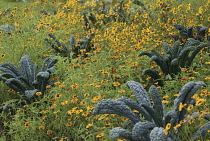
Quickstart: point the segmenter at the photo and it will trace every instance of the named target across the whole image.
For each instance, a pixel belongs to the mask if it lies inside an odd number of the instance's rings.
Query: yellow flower
[[[201,99],[201,98],[196,101],[196,106],[198,106],[207,101],[205,100],[207,99]]]
[[[86,105],[88,103],[85,101],[81,101],[79,105]]]
[[[150,80],[151,78],[152,77],[147,77],[146,80]]]
[[[4,58],[5,56],[5,54],[1,54],[1,58]]]
[[[132,62],[132,64],[131,62],[132,66],[138,66],[138,62]]]
[[[191,105],[187,108],[188,111],[193,110],[191,109],[195,106]]]
[[[87,97],[91,95],[88,93],[86,93],[85,92],[84,97]]]
[[[99,138],[105,135],[103,134],[105,133],[101,133],[95,136],[98,138]]]
[[[89,128],[94,125],[90,124],[89,124],[85,126],[87,127],[85,128]]]
[[[192,123],[196,120],[193,118],[191,118],[191,119],[187,121],[187,122],[191,124]]]
[[[182,107],[183,108],[188,104],[182,104],[180,101],[179,110],[180,111],[182,111]]]
[[[164,131],[166,136],[167,134],[168,136],[168,131],[170,130],[171,126],[171,125],[172,124],[168,123],[165,128]]]
[[[139,111],[135,110],[132,111],[135,113],[139,113]]]
[[[206,77],[203,79],[208,80],[210,79],[210,77]]]
[[[116,140],[118,141],[124,141],[124,139],[120,139],[122,138],[118,139]]]
[[[113,82],[113,86],[116,86],[114,87],[121,85],[119,82]]]
[[[104,79],[100,81],[102,82],[100,83],[103,83],[108,82],[106,81],[108,80]]]
[[[204,63],[210,65],[210,62],[206,62]]]
[[[165,128],[167,130],[169,130],[171,128],[171,124],[169,123],[168,123]]]
[[[65,101],[61,102],[61,105],[65,105],[68,104],[68,101]]]
[[[52,113],[56,114],[60,112],[60,110],[59,110]]]
[[[82,115],[83,116],[87,117],[90,113],[86,112],[83,112]]]
[[[76,111],[72,110],[69,110],[67,113],[70,115],[71,115]]]
[[[55,104],[52,104],[50,107],[50,108],[54,108],[58,105]]]
[[[62,95],[58,93],[58,94],[55,95],[55,98],[60,98]]]
[[[40,113],[48,113],[49,111],[50,110],[43,111],[45,110],[38,112]]]
[[[177,130],[180,126],[181,128],[181,124],[177,124],[174,128],[173,126],[174,130]]]
[[[101,87],[100,83],[99,85],[95,85],[95,87]]]
[[[77,110],[75,110],[77,111],[74,113],[79,114],[84,111],[81,109]]]
[[[89,106],[88,105],[87,110],[91,110],[95,108],[93,106]]]
[[[191,80],[195,79],[195,77],[190,77],[187,79]]]

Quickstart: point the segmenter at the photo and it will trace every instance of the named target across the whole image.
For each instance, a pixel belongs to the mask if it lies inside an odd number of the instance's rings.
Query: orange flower
[[[182,71],[187,71],[187,68],[181,68]]]
[[[117,69],[113,67],[111,68],[112,70],[112,72],[117,72]]]
[[[187,79],[187,77],[183,77],[179,79],[182,81],[186,81]]]
[[[22,107],[26,108],[30,105],[25,105]]]
[[[59,85],[60,89],[61,87],[65,87],[67,85],[63,84],[61,84]]]
[[[47,54],[42,55],[45,57],[46,57],[50,56]]]
[[[39,126],[38,129],[43,129],[41,130],[45,129],[45,126]]]
[[[42,92],[36,92],[37,97],[38,96],[42,95]]]
[[[76,103],[78,100],[79,99],[75,98],[71,100],[72,103]]]
[[[117,92],[121,93],[124,93],[126,91],[124,90],[121,90]]]
[[[162,100],[162,103],[168,103],[170,101],[164,100]]]
[[[169,97],[170,96],[166,95],[162,97],[165,99]]]
[[[51,130],[47,130],[47,134],[49,135],[53,133],[53,131]]]
[[[52,86],[48,85],[46,87],[47,89],[51,87]]]
[[[78,84],[74,83],[71,85],[72,90],[73,89],[76,89],[80,86]]]
[[[26,122],[24,125],[26,126],[24,127],[30,127],[28,126],[32,123],[29,122]]]
[[[73,123],[72,122],[68,122],[67,124],[66,122],[66,126],[72,126]]]

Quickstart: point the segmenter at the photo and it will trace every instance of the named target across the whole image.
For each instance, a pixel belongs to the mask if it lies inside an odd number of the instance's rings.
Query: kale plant
[[[52,34],[48,34],[49,36],[52,40],[51,40],[47,38],[44,40],[47,42],[48,48],[49,46],[51,50],[52,47],[56,53],[57,54],[58,54],[63,57],[67,57],[70,58],[70,52],[71,52],[67,44],[59,41],[59,39],[58,39]]]
[[[93,33],[91,33],[88,38],[84,37],[81,40],[81,41],[76,42],[73,34],[70,38],[69,44],[63,43],[65,42],[60,42],[54,35],[50,34],[48,35],[53,39],[51,40],[47,38],[45,40],[47,43],[48,47],[53,48],[56,54],[60,55],[62,57],[67,57],[70,63],[71,58],[72,59],[74,59],[82,55],[86,56],[85,52],[88,52],[93,49],[92,48],[91,40],[93,39],[95,34]]]
[[[194,34],[193,30],[194,26],[190,26],[187,28],[186,28],[182,25],[174,24],[174,27],[180,31],[180,36],[176,35],[170,35],[169,33],[169,37],[171,37],[176,40],[181,40],[179,41],[184,42],[189,38],[193,38],[202,42],[205,40],[205,37],[207,33],[208,29],[208,27],[206,27],[196,26],[197,33],[196,31]],[[207,39],[208,40],[210,41],[210,36],[208,36]]]
[[[4,63],[0,65],[0,71],[4,73],[0,73],[0,80],[2,81],[9,87],[20,94],[21,95],[21,99],[15,99],[11,100],[6,104],[4,106],[0,108],[0,110],[5,110],[9,107],[11,107],[10,102],[16,101],[20,100],[22,105],[30,104],[31,102],[35,100],[36,93],[39,92],[43,94],[45,93],[46,87],[47,85],[51,85],[54,84],[50,81],[50,76],[53,71],[54,73],[55,68],[54,64],[56,63],[56,59],[52,58],[47,58],[44,60],[40,71],[37,74],[37,70],[38,66],[36,65],[32,65],[31,59],[30,59],[28,55],[26,55],[22,57],[20,63],[19,61],[20,69],[20,70],[15,66],[11,63]]]
[[[88,56],[84,53],[86,52],[90,52],[93,48],[93,43],[92,45],[91,41],[94,37],[95,35],[94,33],[90,33],[89,37],[88,38],[84,37],[81,39],[81,41],[76,42],[73,34],[70,38],[70,44],[72,48],[73,55],[72,56],[73,59],[78,57],[79,55],[83,55],[84,57]]]
[[[174,101],[174,105],[173,109],[166,113],[166,110],[161,98],[160,94],[157,89],[153,84],[150,88],[149,91],[153,102],[151,104],[148,94],[141,84],[137,82],[133,81],[128,81],[127,86],[132,90],[136,97],[137,102],[127,97],[123,97],[116,100],[112,99],[102,99],[95,107],[93,114],[116,114],[127,117],[131,123],[130,129],[128,126],[123,127],[119,127],[113,128],[110,132],[110,138],[113,140],[120,138],[128,139],[134,141],[180,141],[180,136],[179,134],[183,123],[181,122],[186,121],[185,117],[188,112],[187,108],[191,105],[195,104],[195,99],[191,98],[194,94],[200,87],[206,85],[202,82],[194,82],[192,81],[184,85],[181,89],[178,96]],[[193,136],[194,140],[205,134],[210,129],[209,122],[199,129]],[[140,115],[136,114],[131,110],[135,110],[139,111]],[[167,126],[170,125],[170,127]]]
[[[178,41],[176,41],[172,47],[166,43],[163,43],[163,44],[165,51],[165,56],[163,56],[154,50],[150,51],[144,51],[139,54],[139,56],[141,56],[146,55],[150,57],[150,62],[153,61],[157,63],[164,75],[165,79],[166,79],[170,76],[172,78],[173,78],[178,74],[181,72],[181,68],[189,68],[191,65],[193,61],[193,60],[199,52],[202,49],[206,47],[210,47],[210,44],[201,42],[198,40],[192,38],[189,40],[183,45]],[[160,79],[162,77],[158,75],[158,72],[153,69],[147,69],[143,71],[143,75],[148,74],[146,75],[150,75],[154,80]],[[161,80],[161,84],[163,84],[162,82]]]

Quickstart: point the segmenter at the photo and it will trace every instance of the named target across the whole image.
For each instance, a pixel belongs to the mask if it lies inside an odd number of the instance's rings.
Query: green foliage
[[[13,62],[13,66],[21,73],[20,79],[14,79],[10,73],[2,75],[12,77],[9,82],[24,92],[17,92],[9,87],[2,81],[0,82],[1,104],[0,123],[0,140],[59,140],[94,141],[116,139],[121,137],[129,140],[138,139],[139,135],[146,136],[140,139],[145,140],[150,138],[155,141],[170,140],[177,135],[179,140],[207,140],[209,136],[208,129],[208,124],[204,125],[209,118],[209,73],[209,55],[205,48],[198,52],[190,66],[181,70],[180,75],[174,75],[173,79],[160,79],[163,77],[156,66],[148,63],[146,56],[138,57],[138,52],[146,50],[154,50],[164,58],[162,42],[168,42],[165,46],[171,57],[177,58],[177,54],[170,53],[178,48],[170,47],[175,43],[164,35],[172,36],[177,34],[173,25],[181,25],[188,27],[195,25],[202,27],[208,27],[208,19],[209,1],[203,1],[161,1],[157,0],[153,1],[126,0],[121,2],[114,0],[103,0],[91,1],[85,0],[81,1],[75,0],[41,0],[22,2],[10,2],[3,0],[0,4],[0,65],[6,62]],[[30,70],[23,75],[19,61],[25,64],[27,61],[20,58],[27,54],[38,67],[47,56],[51,58],[56,55],[56,70],[53,74],[52,81],[48,80],[47,90],[43,85],[37,86],[36,84],[42,84],[42,78],[51,78],[52,74]],[[206,84],[182,109],[178,114],[174,110],[174,100],[181,87],[189,81],[202,81]],[[92,111],[96,103],[105,98],[110,100],[104,101],[108,104],[117,106],[108,106],[110,113],[118,113],[119,115],[114,114],[92,115]],[[137,101],[133,100],[134,96],[125,83],[130,80],[141,82],[142,86],[136,90],[143,95],[136,96]],[[209,42],[207,34],[200,40],[197,36],[197,28],[193,27],[193,35],[195,47],[205,42]],[[178,37],[177,47],[183,47],[186,42],[186,29]],[[176,122],[185,114],[184,120],[169,129],[168,123]],[[38,82],[34,83],[31,74],[39,75]],[[154,85],[149,88],[152,79],[144,75],[148,75],[155,79]],[[187,58],[191,56],[193,51],[186,50],[183,54],[188,54]],[[47,44],[49,50],[46,49],[46,44],[44,40],[48,35]],[[135,89],[135,85],[130,85],[130,88]],[[103,109],[104,114],[109,110]],[[183,110],[187,108],[187,115]],[[3,77],[6,81],[10,78]],[[183,65],[190,63],[186,61]],[[135,132],[130,131],[135,128]],[[39,89],[45,92],[41,93]],[[207,29],[203,28],[206,33]]]

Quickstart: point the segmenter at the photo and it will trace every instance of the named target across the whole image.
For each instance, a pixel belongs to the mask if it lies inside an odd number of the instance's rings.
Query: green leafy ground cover
[[[1,140],[72,140],[76,141],[91,140],[95,141],[110,140],[109,133],[114,127],[122,127],[129,118],[115,114],[104,114],[94,115],[93,111],[98,103],[103,99],[112,99],[116,100],[125,97],[131,98],[132,100],[136,101],[134,93],[127,87],[126,82],[131,81],[139,82],[147,92],[151,85],[155,85],[159,91],[162,102],[165,106],[166,112],[173,110],[174,102],[183,86],[191,81],[197,82],[201,81],[206,84],[198,89],[192,97],[196,101],[192,106],[180,104],[179,108],[187,110],[186,118],[196,112],[200,115],[184,123],[176,123],[182,127],[179,130],[179,140],[207,140],[210,135],[210,129],[206,130],[206,134],[199,138],[193,139],[193,134],[201,127],[209,122],[209,118],[203,116],[209,114],[210,75],[209,44],[209,10],[210,4],[208,0],[201,2],[193,1],[173,1],[169,2],[163,1],[142,1],[142,3],[134,3],[126,1],[120,3],[105,1],[105,6],[100,2],[88,1],[80,2],[75,0],[63,1],[56,1],[38,0],[30,3],[16,2],[1,2],[0,19],[0,66],[7,62],[12,63],[22,74],[25,70],[26,77],[14,77],[21,83],[4,83],[3,78],[11,79],[15,76],[7,75],[1,68],[0,84],[1,102],[0,127]],[[176,29],[175,25],[182,25],[187,28],[193,25],[192,34],[196,41],[201,37],[203,38],[191,48],[195,48],[201,44],[207,44],[199,49],[190,66],[177,65],[178,69],[178,73],[166,75],[157,59],[149,60],[151,56],[139,56],[140,52],[154,50],[162,56],[166,55],[164,47],[165,41],[168,45],[173,46],[175,42],[179,42],[179,48],[182,48],[190,39],[183,36],[187,32]],[[27,73],[32,64],[38,66],[37,73],[43,71],[41,67],[45,58],[56,58],[55,70],[49,74],[49,81],[44,81],[46,77],[31,77],[33,73]],[[24,90],[37,90],[32,92],[33,99],[30,99],[26,94],[16,90],[13,86],[20,88],[18,84],[22,84],[28,87],[20,87]],[[28,84],[22,78],[33,78],[41,84],[47,88],[43,90],[39,87],[35,87],[34,83]],[[163,126],[164,135],[171,135],[172,130],[175,126],[168,124]],[[144,73],[146,69],[153,69],[157,71],[160,77],[156,79],[148,73]],[[203,36],[199,36],[198,26],[205,27]],[[132,109],[135,114],[142,118],[141,113],[137,110]],[[31,59],[26,59],[24,64],[24,55],[28,55]],[[9,107],[5,109],[1,108],[7,104],[10,103]],[[189,49],[188,55],[192,55],[192,49]],[[119,137],[118,141],[127,140]],[[11,66],[6,66],[7,70],[11,69]],[[10,102],[11,99],[18,99],[18,100]],[[180,38],[172,38],[177,35]],[[165,85],[159,85],[161,81]],[[89,36],[92,32],[93,37]],[[150,99],[152,103],[154,99]],[[28,99],[30,102],[26,103]]]

